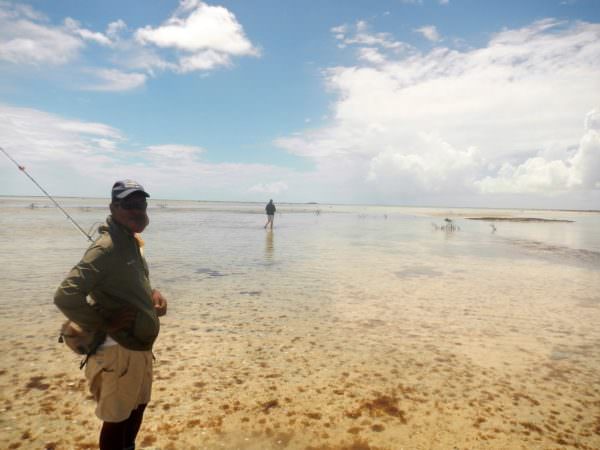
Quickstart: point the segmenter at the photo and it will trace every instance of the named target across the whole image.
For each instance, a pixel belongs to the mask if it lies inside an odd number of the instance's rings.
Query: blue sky
[[[299,2],[293,1],[104,1],[16,2],[0,0],[0,144],[25,166],[51,192],[57,195],[105,196],[115,178],[136,178],[157,198],[260,201],[272,197],[277,200],[414,205],[600,209],[600,0],[489,1],[425,0]],[[35,187],[5,159],[0,159],[0,195],[36,194]]]

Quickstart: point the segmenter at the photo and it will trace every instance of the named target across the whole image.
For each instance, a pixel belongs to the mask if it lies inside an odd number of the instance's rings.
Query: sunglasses
[[[125,210],[147,210],[147,203],[146,198],[142,197],[140,198],[135,198],[129,199],[127,198],[119,202],[120,207]]]

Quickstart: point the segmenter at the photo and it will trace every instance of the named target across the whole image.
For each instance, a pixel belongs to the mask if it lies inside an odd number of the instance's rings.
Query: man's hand
[[[136,310],[130,307],[125,307],[117,311],[112,314],[107,327],[107,332],[112,333],[116,332],[123,329],[128,328],[134,323],[137,314]]]
[[[162,294],[158,290],[154,289],[152,292],[152,298],[154,306],[156,312],[159,317],[166,315],[167,311],[167,301]]]

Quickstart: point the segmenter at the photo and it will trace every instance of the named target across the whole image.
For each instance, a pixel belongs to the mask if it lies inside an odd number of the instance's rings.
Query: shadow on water
[[[222,277],[226,275],[218,271],[207,268],[200,268],[195,271],[195,273],[201,274],[205,274],[210,277]]]
[[[559,245],[550,244],[530,239],[499,238],[499,240],[512,247],[518,249],[529,256],[535,256],[540,257],[551,262],[587,267],[600,267],[600,252],[586,249],[577,249]]]

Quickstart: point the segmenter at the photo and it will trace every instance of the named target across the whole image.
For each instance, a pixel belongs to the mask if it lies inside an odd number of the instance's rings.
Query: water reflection
[[[274,249],[274,234],[272,230],[268,230],[266,233],[265,244],[265,261],[268,263],[273,263]]]

